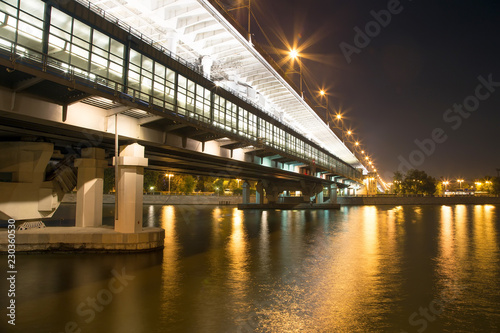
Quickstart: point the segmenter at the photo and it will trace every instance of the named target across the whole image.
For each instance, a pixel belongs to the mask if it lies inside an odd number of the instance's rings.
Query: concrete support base
[[[243,185],[242,186],[242,190],[243,204],[249,204],[250,202],[250,183],[249,185],[248,181],[244,181]]]
[[[84,148],[82,151],[82,158],[75,160],[75,166],[78,168],[77,191],[76,218],[75,223],[75,227],[97,227],[102,225],[103,184],[104,168],[107,167],[107,162],[105,159],[105,153],[104,149],[96,148]]]
[[[137,233],[142,231],[142,225],[143,219],[142,215],[143,203],[143,187],[144,167],[148,165],[148,161],[144,156],[144,147],[137,144],[133,144],[120,147],[120,155],[118,159],[118,199],[117,203],[118,207],[118,218],[115,222],[115,231],[123,233]]]
[[[16,232],[16,252],[49,251],[61,251],[108,252],[124,252],[147,251],[162,249],[164,245],[165,231],[161,228],[144,228],[142,232],[131,234],[125,234],[114,231],[112,227],[90,227],[84,228],[74,227],[70,228],[66,227],[49,227],[41,229],[32,229]],[[8,249],[8,243],[7,230],[0,232],[0,253],[5,253]]]
[[[45,175],[46,167],[53,154],[53,144],[44,142],[2,142],[0,145],[0,172],[8,181],[0,181],[0,219],[5,220],[12,218],[16,220],[34,220],[47,217],[51,217],[59,205],[63,195],[61,189],[57,187],[53,181],[45,181]]]
[[[332,185],[328,187],[328,194],[329,198],[328,202],[334,204],[338,203],[337,202],[337,186],[334,184],[332,184]]]
[[[320,192],[316,194],[316,203],[319,204],[323,203],[324,200],[323,191],[322,189]]]
[[[256,186],[256,204],[263,204],[264,197],[264,193],[262,181],[259,181]]]

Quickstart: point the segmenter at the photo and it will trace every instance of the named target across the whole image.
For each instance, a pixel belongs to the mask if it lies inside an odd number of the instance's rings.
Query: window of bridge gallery
[[[186,109],[191,112],[194,112],[195,108],[195,103],[196,85],[193,81],[188,79],[187,81],[186,98]]]
[[[240,107],[239,109],[238,116],[238,134],[244,136],[248,136],[248,111]]]
[[[258,137],[264,139],[264,144],[268,144],[272,143],[271,138],[272,140],[272,131],[271,124],[265,120],[260,118],[259,119],[259,133]]]
[[[154,70],[153,94],[154,98],[164,99],[166,94],[165,89],[165,75],[166,67],[158,63],[155,63]]]
[[[287,152],[291,152],[295,151],[296,147],[296,139],[294,136],[287,132],[285,132],[285,151]]]
[[[303,158],[305,153],[304,148],[304,142],[302,140],[298,139],[296,139],[296,148],[294,152],[294,153]]]
[[[237,127],[238,107],[237,105],[229,101],[226,101],[226,129],[231,131],[236,132]]]
[[[128,80],[128,86],[133,89],[137,90],[141,92],[138,97],[144,100],[149,100],[149,95],[153,94],[152,93],[153,83],[153,61],[149,58],[132,49],[130,51],[129,65]]]
[[[94,29],[92,33],[91,72],[98,75],[118,82],[122,81],[124,45],[107,36]]]
[[[204,118],[206,118],[202,120],[208,122],[210,118],[210,104],[211,94],[210,90],[205,88],[202,86],[198,84],[196,84],[196,100],[195,104],[196,108],[196,113],[200,115]]]
[[[0,2],[0,7],[1,33],[0,37],[3,41],[1,44],[10,48],[12,46],[11,42],[17,42],[18,44],[40,52],[42,49],[43,23],[44,3],[36,0],[22,0],[20,6],[20,11],[17,10],[17,2]],[[18,54],[28,52],[25,48],[17,47]]]
[[[250,136],[254,138],[255,140],[258,136],[257,129],[257,117],[255,114],[249,113],[248,118],[248,124],[249,132]]]
[[[128,75],[128,86],[131,88],[139,90],[140,89],[141,75],[141,67],[140,69],[141,63],[141,54],[136,51],[132,49],[130,51],[129,61],[128,68],[129,66]]]
[[[69,51],[71,43],[71,35],[73,20],[71,17],[54,8],[53,8],[51,12],[51,22],[49,30],[49,55],[54,58],[60,60],[65,63],[69,63]]]
[[[226,100],[222,97],[218,95],[215,95],[214,100],[214,117],[213,122],[214,120],[214,125],[216,125],[220,127],[223,127],[225,115],[225,106]]]
[[[286,150],[286,143],[285,136],[285,132],[284,130],[279,128],[278,131],[279,135],[278,144],[280,149],[284,151]]]
[[[20,8],[18,26],[18,38],[17,40],[18,44],[28,47],[36,51],[42,51],[43,28],[44,22],[43,24],[44,10],[45,6],[43,2],[36,0],[22,0],[20,4]]]
[[[6,13],[2,11],[8,12],[11,7],[6,7],[1,9],[0,16],[0,47],[8,49],[10,51],[12,44],[16,39],[16,31],[15,29],[17,24],[17,20],[12,16],[11,16]]]
[[[153,95],[162,101],[159,105],[163,105],[163,100],[167,102],[167,104],[174,105],[175,79],[175,72],[163,65],[155,61],[154,68],[154,72]]]
[[[187,99],[187,78],[179,74],[178,77],[178,81],[177,100],[178,112],[181,114],[185,115],[186,113]]]

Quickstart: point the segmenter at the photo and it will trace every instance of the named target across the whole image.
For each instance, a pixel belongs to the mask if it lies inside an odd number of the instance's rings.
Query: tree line
[[[145,193],[158,192],[164,192],[189,194],[197,192],[212,192],[219,195],[223,195],[228,192],[232,194],[238,195],[242,193],[242,189],[243,181],[238,179],[230,179],[207,176],[196,176],[185,174],[174,174],[170,177],[164,171],[150,170],[146,169],[144,172],[144,182],[143,189]],[[114,191],[115,183],[114,168],[107,168],[104,174],[104,193],[110,193]]]
[[[448,187],[443,184],[443,180],[438,180],[428,175],[424,171],[412,169],[403,174],[399,172],[394,172],[392,192],[395,194],[412,195],[424,195],[429,196],[440,195],[444,195],[446,189],[453,190],[461,189],[463,190],[470,189],[472,186],[468,183],[460,183],[460,185],[452,184]],[[496,195],[500,195],[500,177],[490,177],[488,176],[478,180],[474,183],[476,191],[480,190],[484,193]]]

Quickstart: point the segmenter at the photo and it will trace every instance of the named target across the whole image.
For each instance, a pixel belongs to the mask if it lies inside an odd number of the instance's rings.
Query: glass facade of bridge
[[[297,158],[307,164],[314,164],[322,169],[352,179],[361,179],[360,172],[294,131],[263,116],[263,111],[256,112],[251,108],[241,106],[217,93],[215,85],[200,84],[135,49],[90,25],[83,22],[40,0],[0,0],[0,48],[18,56],[41,61],[68,74],[92,82],[96,85],[111,88],[133,97],[133,101],[140,101],[161,110],[167,110],[187,119],[192,119],[225,132],[230,136],[242,138],[248,141]]]

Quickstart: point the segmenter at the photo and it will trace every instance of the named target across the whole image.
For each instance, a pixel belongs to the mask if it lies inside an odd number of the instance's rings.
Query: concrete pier
[[[70,252],[74,251],[97,252],[127,252],[148,251],[164,248],[165,231],[161,228],[145,228],[141,231],[136,233],[121,233],[108,226],[102,226],[100,227],[49,227],[38,229],[39,228],[21,231],[16,231],[15,243],[16,247],[16,252],[42,252],[46,251],[55,252],[59,251]],[[8,246],[7,230],[0,230],[0,253],[4,253],[8,251],[7,244]]]
[[[102,225],[103,182],[104,172],[104,168],[107,167],[107,162],[105,159],[105,153],[104,149],[94,148],[84,148],[82,151],[82,158],[75,160],[75,165],[78,169],[77,188],[77,200],[76,227],[98,227]]]

